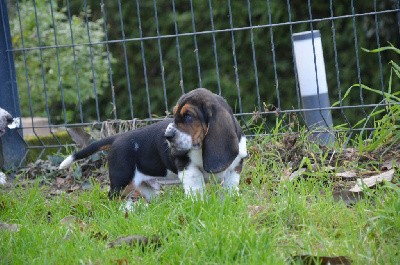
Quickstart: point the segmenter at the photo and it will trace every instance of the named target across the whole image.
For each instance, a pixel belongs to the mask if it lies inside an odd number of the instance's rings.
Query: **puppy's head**
[[[7,125],[11,124],[13,121],[13,117],[5,110],[1,108],[0,109],[0,136],[1,136],[5,133]]]
[[[216,173],[225,170],[232,162],[238,154],[239,150],[239,140],[242,133],[241,129],[233,115],[232,110],[223,98],[203,88],[198,88],[182,96],[179,100],[173,111],[174,115],[174,123],[171,123],[166,130],[165,135],[173,152],[187,152],[193,149],[202,149],[203,162],[203,166],[206,171]]]

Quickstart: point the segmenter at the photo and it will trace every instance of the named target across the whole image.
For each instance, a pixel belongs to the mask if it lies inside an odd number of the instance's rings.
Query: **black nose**
[[[176,133],[176,130],[172,129],[173,130],[167,130],[164,135],[165,136],[167,140],[171,140],[175,137]]]
[[[13,117],[11,115],[7,115],[6,118],[7,123],[10,124],[13,122]]]

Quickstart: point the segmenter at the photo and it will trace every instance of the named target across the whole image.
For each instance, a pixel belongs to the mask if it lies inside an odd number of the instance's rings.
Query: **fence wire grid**
[[[25,146],[24,162],[31,150],[41,150],[35,157],[41,158],[47,149],[53,152],[69,146],[59,132],[67,128],[98,125],[106,121],[155,121],[168,115],[180,95],[198,87],[204,87],[225,97],[250,136],[260,132],[252,128],[263,128],[262,133],[269,133],[277,119],[283,119],[286,127],[295,120],[304,125],[304,113],[315,111],[330,111],[333,119],[333,132],[353,133],[373,129],[370,113],[386,106],[385,94],[389,87],[398,87],[398,81],[390,81],[390,61],[399,59],[399,55],[384,51],[369,52],[392,44],[398,48],[400,36],[400,0],[367,1],[347,0],[312,1],[276,0],[254,1],[179,0],[153,1],[56,0],[37,1],[1,0],[2,37],[6,44],[5,51],[11,62],[0,67],[11,72],[7,83],[0,84],[0,94],[12,97],[10,113],[20,113],[23,121],[18,133]],[[312,108],[303,106],[294,56],[293,33],[320,30],[331,106]],[[51,137],[52,141],[44,140],[42,130]],[[27,137],[35,137],[38,141],[26,141]],[[356,125],[363,118],[370,122]]]

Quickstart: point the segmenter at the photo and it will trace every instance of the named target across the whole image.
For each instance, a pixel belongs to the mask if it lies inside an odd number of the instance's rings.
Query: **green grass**
[[[208,186],[206,198],[203,202],[185,198],[182,187],[168,188],[165,193],[149,204],[139,201],[133,212],[127,214],[120,210],[121,202],[108,200],[107,193],[97,180],[92,180],[92,189],[84,191],[80,190],[51,197],[50,189],[55,187],[46,184],[55,180],[40,174],[32,184],[17,185],[23,181],[15,181],[16,186],[0,189],[0,222],[20,225],[20,230],[16,232],[0,229],[0,264],[253,264],[291,264],[295,255],[336,256],[350,257],[354,264],[398,264],[400,260],[400,173],[397,167],[393,181],[364,192],[364,198],[350,206],[335,197],[338,185],[332,178],[333,172],[341,170],[357,170],[361,173],[371,171],[378,172],[380,164],[388,158],[400,160],[399,130],[391,130],[382,132],[382,137],[376,134],[366,142],[365,136],[355,137],[353,144],[360,154],[345,160],[339,159],[342,139],[337,139],[336,152],[334,159],[328,155],[329,150],[321,148],[309,141],[305,132],[295,134],[287,128],[281,128],[275,134],[256,138],[248,143],[249,156],[245,162],[239,196],[230,196],[217,186]],[[146,245],[126,245],[110,248],[106,245],[120,237],[131,235],[160,238],[158,243]],[[299,167],[309,168],[304,176],[293,181],[283,180],[286,175]],[[395,123],[398,119],[384,119]],[[374,149],[370,151],[369,145],[375,145]],[[327,165],[335,167],[326,171]],[[385,124],[381,129],[392,127]],[[72,216],[73,221],[64,222]]]
[[[400,259],[398,248],[400,241],[400,187],[389,183],[366,194],[365,198],[351,207],[342,202],[334,200],[331,184],[316,178],[293,182],[277,181],[275,173],[283,169],[266,167],[275,166],[264,162],[254,151],[246,164],[256,163],[245,170],[243,178],[254,177],[251,185],[241,184],[241,196],[229,196],[217,187],[211,185],[207,190],[207,200],[200,202],[185,198],[182,189],[177,187],[168,190],[155,201],[147,205],[143,201],[135,206],[135,210],[127,215],[119,209],[121,202],[107,200],[106,191],[94,182],[93,190],[50,197],[47,188],[38,184],[0,191],[0,222],[21,224],[19,232],[0,231],[0,264],[123,264],[179,264],[286,264],[292,260],[291,256],[303,254],[326,256],[348,256],[357,264],[398,264]],[[149,237],[157,236],[161,239],[159,245],[107,247],[107,244],[120,236],[139,235]],[[72,215],[77,219],[69,224],[62,224],[61,220]],[[250,147],[257,145],[257,140]]]
[[[230,196],[218,187],[208,186],[205,201],[193,201],[184,196],[182,187],[168,188],[163,195],[147,205],[142,201],[135,205],[134,211],[127,214],[120,210],[121,202],[107,200],[107,192],[93,179],[93,189],[54,196],[49,195],[50,186],[39,182],[46,176],[38,177],[34,185],[23,185],[0,190],[0,222],[20,225],[19,231],[11,231],[0,228],[0,264],[287,264],[293,262],[293,256],[300,255],[331,256],[347,256],[356,264],[400,264],[400,170],[396,167],[393,181],[365,191],[363,198],[349,206],[335,196],[338,186],[332,178],[332,171],[355,170],[361,174],[372,171],[377,173],[381,164],[392,159],[400,161],[399,92],[393,92],[390,81],[386,99],[391,105],[384,110],[377,109],[369,115],[376,129],[372,134],[363,131],[349,143],[355,148],[350,158],[341,158],[346,135],[338,135],[334,148],[335,157],[329,156],[329,150],[318,146],[309,141],[305,130],[290,123],[287,127],[280,119],[272,134],[264,137],[258,137],[249,143],[249,156],[245,163],[240,188],[241,196]],[[159,238],[159,242],[146,245],[126,245],[110,248],[106,245],[119,237],[133,235]],[[306,174],[292,182],[284,179],[291,171],[300,167],[308,168]],[[392,76],[400,78],[400,68],[393,62]],[[64,222],[72,216],[74,221]],[[366,120],[361,120],[360,125],[365,124]],[[373,93],[381,92],[369,89]]]
[[[346,170],[375,171],[386,158],[400,159],[399,131],[390,129],[389,133],[383,132],[384,141],[376,134],[370,141],[365,141],[365,136],[355,137],[353,145],[359,148],[359,155],[343,162],[337,154],[334,159],[328,155],[329,150],[320,147],[308,140],[308,134],[301,127],[298,134],[283,126],[276,129],[274,134],[254,139],[248,143],[249,156],[245,162],[239,196],[230,196],[217,186],[208,186],[206,198],[203,202],[185,198],[182,187],[167,188],[165,193],[149,204],[139,201],[132,212],[127,214],[120,210],[121,202],[108,200],[107,193],[97,180],[92,180],[92,189],[84,191],[80,190],[55,196],[50,195],[49,179],[41,182],[46,176],[38,177],[33,184],[18,185],[0,190],[0,222],[20,225],[20,230],[16,232],[0,229],[0,264],[289,264],[295,255],[335,256],[345,256],[350,258],[354,264],[398,264],[400,259],[398,247],[400,243],[400,175],[397,167],[393,181],[366,191],[363,198],[350,206],[334,197],[338,185],[332,178],[332,172],[324,170],[328,165],[333,166],[333,171]],[[160,238],[158,243],[143,245],[126,245],[110,248],[106,245],[120,237],[131,235]],[[283,180],[290,170],[305,166],[309,171],[295,181]],[[382,130],[393,127],[398,119],[383,118],[386,124],[376,123]],[[343,151],[338,137],[335,149],[339,155]],[[374,150],[368,152],[370,145],[375,145]],[[72,216],[73,221],[64,222]]]

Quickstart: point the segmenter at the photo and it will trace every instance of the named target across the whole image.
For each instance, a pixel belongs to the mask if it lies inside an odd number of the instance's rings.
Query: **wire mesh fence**
[[[185,0],[151,1],[55,0],[37,1],[1,0],[3,50],[9,59],[1,61],[3,68],[11,72],[2,79],[0,107],[9,107],[10,113],[24,118],[18,137],[24,140],[25,153],[22,162],[32,153],[41,158],[49,149],[53,152],[72,145],[65,134],[65,128],[85,126],[100,126],[106,121],[122,124],[136,124],[137,120],[154,121],[169,115],[179,96],[197,87],[204,87],[225,97],[246,129],[246,134],[269,133],[279,118],[288,126],[294,123],[305,124],[306,113],[328,111],[332,116],[333,126],[328,124],[331,131],[349,133],[372,130],[371,111],[387,106],[384,93],[390,93],[389,87],[398,87],[397,81],[390,79],[390,61],[399,56],[382,51],[367,52],[393,44],[398,46],[400,37],[400,5],[398,0],[342,1],[279,1],[275,0],[255,1],[201,1]],[[296,33],[318,31],[322,45],[329,106],[305,107],[296,60],[294,44]],[[318,72],[315,40],[312,36],[313,65],[306,72]],[[318,99],[321,93],[317,73],[315,73],[317,89]]]

